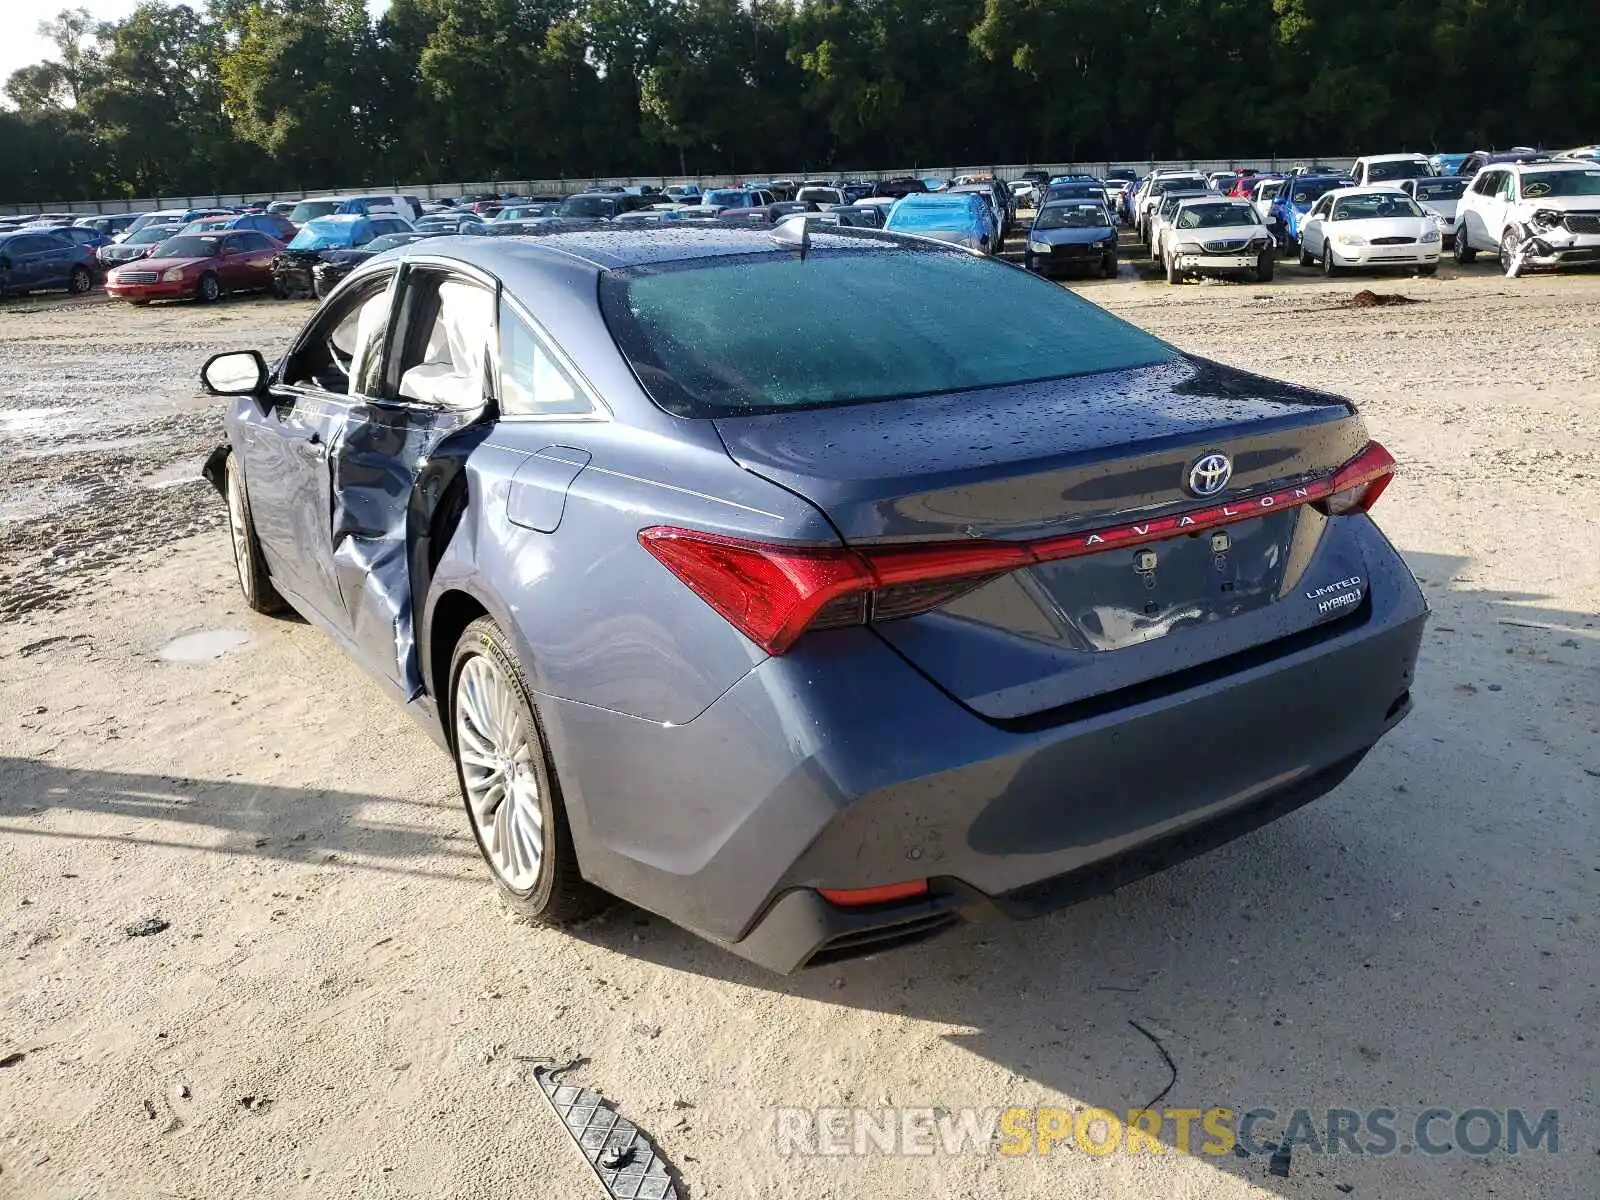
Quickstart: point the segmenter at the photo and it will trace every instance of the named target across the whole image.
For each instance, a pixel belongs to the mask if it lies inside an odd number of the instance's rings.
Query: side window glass
[[[450,408],[471,409],[483,404],[486,388],[489,344],[494,335],[495,297],[487,288],[437,271],[413,269],[408,276],[403,333],[397,377],[400,397]]]
[[[502,300],[500,311],[500,400],[502,414],[509,416],[588,415],[594,411],[593,405],[517,312]]]
[[[313,388],[337,394],[376,394],[383,336],[390,307],[389,285],[391,276],[378,277],[323,314],[285,368],[284,381],[290,385]]]
[[[1510,200],[1514,191],[1513,177],[1508,171],[1500,176],[1498,192],[1498,198]]]

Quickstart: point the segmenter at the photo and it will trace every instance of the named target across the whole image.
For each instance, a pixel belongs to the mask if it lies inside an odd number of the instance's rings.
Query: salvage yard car
[[[1458,176],[1422,177],[1405,180],[1396,186],[1414,199],[1421,208],[1434,215],[1439,225],[1444,247],[1448,249],[1454,245],[1458,204],[1468,187],[1470,181]]]
[[[55,229],[39,227],[0,234],[0,295],[23,294],[31,291],[62,288],[73,294],[82,294],[91,290],[99,274],[99,265],[93,250],[72,240]]]
[[[107,294],[143,306],[154,300],[194,299],[207,304],[228,293],[265,290],[273,286],[273,262],[284,248],[282,243],[264,233],[247,229],[198,234],[180,234],[160,243],[149,256],[115,268],[106,278]]]
[[[1498,251],[1503,272],[1513,276],[1526,267],[1555,267],[1600,261],[1600,165],[1575,161],[1500,164],[1483,169],[1459,200],[1455,259],[1464,265],[1473,261],[1480,250]]]
[[[358,214],[336,214],[313,218],[305,223],[272,263],[272,284],[274,293],[279,299],[315,295],[315,267],[329,251],[361,248],[380,236],[414,231],[409,222],[397,217],[368,217]]]
[[[1216,276],[1244,273],[1258,283],[1270,282],[1275,274],[1276,242],[1270,229],[1260,220],[1253,205],[1246,200],[1214,197],[1179,201],[1169,223],[1161,227],[1159,255],[1168,284],[1176,284],[1189,275]]]
[[[1108,209],[1098,200],[1082,199],[1048,202],[1038,210],[1027,235],[1024,260],[1025,269],[1047,276],[1059,274],[1070,269],[1095,269],[1106,278],[1116,278],[1118,263],[1118,235]]]
[[[206,387],[233,398],[205,474],[224,492],[243,602],[259,612],[294,607],[360,662],[453,756],[471,831],[508,904],[537,920],[572,921],[618,895],[779,972],[916,941],[961,920],[1039,914],[1120,885],[1256,828],[1334,788],[1407,712],[1427,605],[1410,571],[1368,516],[1395,468],[1348,401],[1182,353],[1067,291],[1002,263],[921,239],[786,223],[774,229],[686,224],[670,235],[616,227],[527,238],[440,238],[365,262],[313,316],[274,367],[255,351],[217,354],[202,368]]]
[[[980,253],[997,253],[1001,245],[1001,236],[991,203],[983,196],[968,192],[960,193],[911,193],[895,201],[890,209],[884,224],[885,230],[937,240]]]
[[[1443,239],[1437,221],[1397,188],[1382,186],[1371,188],[1341,188],[1325,193],[1314,205],[1303,222],[1299,260],[1302,267],[1320,263],[1327,276],[1355,268],[1411,268],[1424,275],[1436,274]]]

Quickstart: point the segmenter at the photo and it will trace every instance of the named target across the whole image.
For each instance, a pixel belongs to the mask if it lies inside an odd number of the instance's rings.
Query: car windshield
[[[1079,204],[1075,205],[1048,205],[1040,210],[1034,224],[1035,230],[1045,230],[1061,228],[1102,228],[1110,226],[1109,218],[1102,206],[1095,204]]]
[[[610,217],[616,212],[617,204],[615,200],[608,197],[594,196],[574,196],[564,200],[559,209],[559,215],[592,219]]]
[[[748,193],[741,189],[713,189],[705,195],[705,203],[712,206],[742,206],[748,203]]]
[[[1319,180],[1310,182],[1295,182],[1292,194],[1292,204],[1305,206],[1313,203],[1327,192],[1341,186],[1347,186],[1340,180]]]
[[[1214,228],[1258,224],[1254,209],[1246,203],[1205,203],[1187,205],[1177,215],[1176,226],[1181,229]]]
[[[154,257],[161,258],[206,258],[214,256],[218,251],[220,237],[214,237],[185,235],[170,238],[157,247]]]
[[[296,204],[289,214],[289,219],[297,224],[302,224],[313,219],[335,213],[341,206],[341,202],[336,200],[308,200]]]
[[[1521,197],[1529,199],[1551,196],[1600,196],[1600,169],[1590,170],[1549,171],[1523,174],[1521,188]]]
[[[1334,203],[1330,218],[1334,221],[1420,217],[1424,214],[1409,197],[1399,191],[1363,194],[1339,198]]]
[[[667,411],[686,416],[744,415],[804,407],[847,405],[944,392],[975,390],[1171,361],[1176,351],[1087,301],[1030,275],[969,254],[894,250],[814,251],[808,256],[763,254],[736,259],[696,259],[602,276],[601,304],[608,326],[647,391]]]
[[[1420,201],[1434,200],[1438,201],[1457,200],[1463,196],[1469,181],[1463,178],[1453,177],[1449,178],[1430,179],[1425,182],[1419,181],[1415,187],[1415,198]]]
[[[136,231],[127,236],[121,244],[128,245],[141,245],[157,243],[171,237],[179,227],[169,225],[165,226],[150,225]]]
[[[1391,181],[1432,176],[1432,170],[1426,162],[1421,160],[1397,160],[1368,163],[1367,176],[1369,182]]]
[[[1193,176],[1163,179],[1156,181],[1152,186],[1152,192],[1159,194],[1174,190],[1183,190],[1204,189],[1208,188],[1207,182],[1202,176]]]

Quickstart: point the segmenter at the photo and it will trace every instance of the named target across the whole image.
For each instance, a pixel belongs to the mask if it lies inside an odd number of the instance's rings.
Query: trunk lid
[[[1367,444],[1365,427],[1347,401],[1197,359],[1182,357],[1153,366],[975,392],[715,421],[730,454],[742,466],[808,499],[826,514],[847,544],[1072,539],[1103,527],[1154,522],[1323,480]],[[1225,544],[1208,531],[1047,562],[995,578],[932,613],[875,624],[880,635],[955,697],[986,716],[1003,719],[1027,716],[1270,641],[1349,612],[1343,604],[1322,612],[1300,592],[1363,574],[1354,541],[1324,536],[1331,522],[1309,506],[1287,504],[1225,526]],[[1214,495],[1200,495],[1185,485],[1198,459],[1219,451],[1232,461],[1231,479]]]

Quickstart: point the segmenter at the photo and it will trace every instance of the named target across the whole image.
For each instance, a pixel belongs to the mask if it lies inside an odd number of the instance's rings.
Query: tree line
[[[429,181],[859,169],[943,164],[1451,150],[1523,144],[1559,147],[1600,138],[1600,3],[1565,0],[394,0],[375,22],[361,0],[209,0],[200,6],[146,1],[123,21],[93,22],[86,10],[66,10],[44,27],[58,54],[10,75],[0,110],[0,202],[224,192]]]

